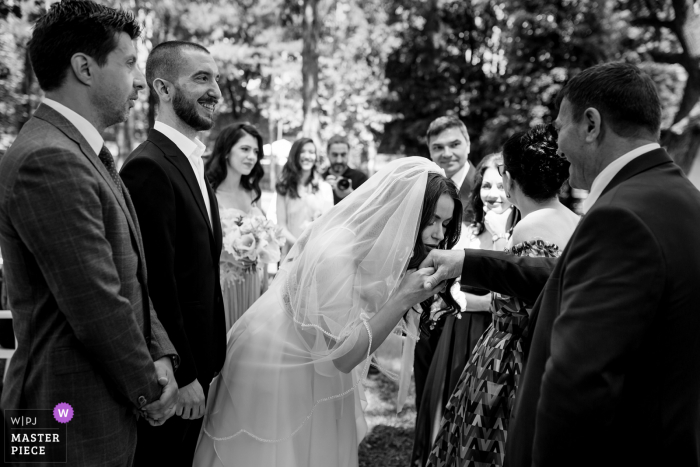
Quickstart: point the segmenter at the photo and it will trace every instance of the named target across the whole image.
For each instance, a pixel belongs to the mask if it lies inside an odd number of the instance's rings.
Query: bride
[[[225,367],[211,384],[204,421],[195,456],[194,466],[221,466],[350,467],[358,465],[357,448],[367,429],[362,411],[363,393],[361,381],[366,375],[372,354],[392,330],[414,336],[419,315],[410,308],[424,309],[437,292],[454,304],[443,283],[431,291],[422,286],[433,269],[412,270],[432,248],[451,248],[459,237],[462,210],[456,189],[436,164],[424,158],[412,157],[392,161],[348,197],[307,228],[287,256],[269,290],[230,329]]]

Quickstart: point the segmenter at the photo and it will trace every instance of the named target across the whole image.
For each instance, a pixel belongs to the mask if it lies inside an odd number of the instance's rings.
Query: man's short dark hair
[[[158,94],[154,91],[153,84],[154,80],[158,78],[164,79],[174,83],[178,77],[178,65],[181,61],[181,51],[186,50],[198,50],[209,54],[209,51],[204,47],[196,43],[184,41],[168,41],[159,44],[151,50],[146,63],[146,78],[149,89],[153,95],[157,104],[159,101]]]
[[[346,137],[345,137],[341,135],[337,134],[335,135],[334,135],[328,140],[326,150],[327,148],[327,152],[329,152],[332,145],[335,144],[345,144],[348,148],[349,151],[350,147],[350,146]]]
[[[470,141],[469,135],[465,124],[461,120],[456,117],[448,116],[443,116],[432,121],[426,133],[426,141],[429,146],[431,138],[451,128],[458,128],[466,139],[468,144]]]
[[[654,83],[650,77],[634,65],[618,62],[596,65],[583,71],[571,79],[562,89],[557,98],[558,107],[565,97],[571,105],[574,121],[580,121],[587,108],[596,108],[600,113],[605,124],[615,133],[623,137],[633,137],[648,133],[658,138],[661,124],[661,103]]]
[[[32,36],[28,44],[29,56],[34,71],[40,86],[44,91],[52,91],[59,88],[63,83],[71,65],[71,59],[75,53],[83,53],[93,58],[101,68],[106,64],[108,56],[118,45],[119,33],[123,32],[129,35],[132,40],[140,35],[141,29],[131,12],[112,8],[87,0],[64,0],[52,5],[47,13],[40,18],[35,25]]]

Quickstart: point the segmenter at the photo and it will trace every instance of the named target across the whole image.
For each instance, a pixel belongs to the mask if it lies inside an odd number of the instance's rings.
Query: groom
[[[554,261],[540,258],[518,258],[495,252],[469,251],[432,251],[421,268],[430,265],[439,269],[429,283],[461,274],[461,282],[524,298],[539,296],[531,314],[531,340],[525,372],[518,391],[514,419],[509,428],[506,460],[507,466],[541,466],[700,465],[700,439],[697,434],[700,420],[700,315],[697,292],[700,276],[700,194],[658,144],[662,106],[652,80],[633,65],[611,63],[591,67],[569,81],[561,92],[557,122],[559,152],[571,162],[570,185],[590,190],[581,222],[549,277]]]
[[[151,296],[162,322],[181,358],[176,377],[180,389],[176,416],[157,430],[145,423],[139,423],[139,434],[135,465],[191,466],[205,408],[205,402],[210,382],[223,366],[226,346],[225,319],[219,279],[219,261],[222,245],[222,234],[215,194],[205,179],[202,158],[205,148],[196,136],[196,132],[211,129],[215,107],[221,95],[217,82],[219,70],[208,50],[194,43],[173,41],[161,43],[151,51],[146,66],[146,81],[158,104],[157,119],[145,142],[132,153],[122,170],[121,175],[133,198],[144,239]]]

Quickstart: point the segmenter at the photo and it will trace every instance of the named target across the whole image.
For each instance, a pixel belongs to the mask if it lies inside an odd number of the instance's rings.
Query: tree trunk
[[[318,45],[320,34],[320,23],[318,12],[318,0],[304,0],[303,23],[302,77],[303,81],[303,119],[302,130],[304,136],[312,138],[316,144],[320,145],[320,124],[318,102],[318,88],[319,70],[318,61],[319,57],[318,50]]]

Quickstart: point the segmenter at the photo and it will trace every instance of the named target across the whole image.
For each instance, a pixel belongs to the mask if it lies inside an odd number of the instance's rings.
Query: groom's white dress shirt
[[[582,214],[585,215],[601,195],[604,190],[607,186],[623,167],[638,157],[651,151],[660,148],[659,143],[651,143],[637,148],[625,154],[612,162],[600,172],[600,173],[593,181],[589,195],[582,204]]]
[[[198,138],[190,139],[177,130],[162,122],[156,120],[154,128],[172,141],[182,152],[187,158],[196,177],[206,208],[210,223],[212,226],[211,210],[209,197],[206,188],[206,184],[204,176],[204,165],[202,157],[205,151],[206,147]]]

